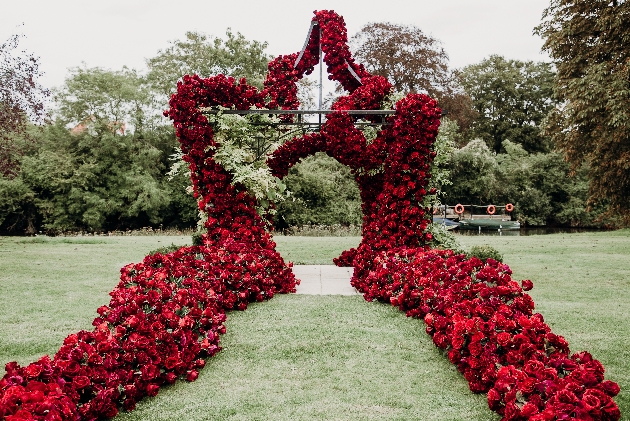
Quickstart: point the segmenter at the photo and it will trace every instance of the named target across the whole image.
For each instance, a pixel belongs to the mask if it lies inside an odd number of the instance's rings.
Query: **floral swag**
[[[143,396],[155,396],[161,387],[182,378],[194,382],[206,359],[220,351],[219,335],[225,332],[226,310],[245,310],[249,302],[270,299],[274,294],[295,292],[296,280],[290,267],[276,251],[264,216],[257,212],[260,200],[213,158],[219,145],[213,124],[202,111],[209,107],[241,110],[258,109],[297,110],[297,80],[312,72],[319,59],[319,42],[330,76],[349,93],[337,99],[320,131],[291,139],[270,154],[266,162],[272,175],[281,179],[298,160],[322,151],[350,167],[362,194],[363,238],[358,248],[344,252],[334,263],[355,267],[351,283],[369,300],[379,300],[397,306],[411,317],[422,318],[436,346],[448,352],[448,357],[463,375],[474,393],[487,393],[489,407],[507,420],[618,420],[621,414],[612,398],[619,392],[618,384],[604,379],[604,366],[585,352],[571,354],[563,337],[553,334],[541,315],[533,313],[534,303],[526,291],[533,287],[531,281],[514,282],[509,267],[491,259],[485,262],[446,250],[430,249],[431,235],[427,230],[432,215],[426,203],[433,152],[441,112],[434,100],[423,94],[410,94],[395,103],[395,112],[372,140],[354,125],[357,118],[370,120],[373,116],[349,114],[348,110],[383,110],[392,92],[392,85],[383,77],[371,75],[351,58],[344,19],[332,11],[317,11],[313,19],[321,30],[312,32],[300,61],[297,54],[279,56],[271,62],[263,91],[224,75],[204,79],[185,75],[165,114],[173,120],[201,210],[207,215],[203,245],[182,248],[174,253],[147,256],[143,262],[122,267],[120,284],[112,291],[110,305],[99,307],[93,330],[69,335],[53,358],[46,356],[25,367],[10,362],[0,383],[0,418],[7,420],[93,420],[115,416],[121,407],[130,411]],[[288,113],[279,118],[287,122],[293,117]]]

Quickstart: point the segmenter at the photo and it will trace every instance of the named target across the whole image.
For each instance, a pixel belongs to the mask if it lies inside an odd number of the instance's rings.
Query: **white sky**
[[[393,23],[412,24],[441,41],[450,58],[451,67],[456,68],[475,63],[492,54],[500,54],[509,59],[543,61],[549,58],[541,52],[542,40],[531,32],[540,22],[543,10],[548,6],[550,0],[361,0],[314,1],[294,0],[175,1],[157,0],[0,0],[0,43],[16,32],[26,35],[19,47],[39,56],[41,69],[46,73],[40,81],[46,87],[61,86],[69,68],[82,65],[118,70],[124,65],[139,70],[145,70],[145,60],[168,46],[170,41],[182,39],[186,31],[199,31],[224,38],[226,28],[240,32],[249,40],[268,41],[266,53],[274,55],[292,53],[301,50],[314,10],[331,9],[344,16],[350,37],[366,23],[388,21]]]

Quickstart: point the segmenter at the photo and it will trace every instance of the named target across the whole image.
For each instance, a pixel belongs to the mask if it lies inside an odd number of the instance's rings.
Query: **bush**
[[[287,199],[277,204],[277,213],[274,217],[275,228],[279,231],[294,226],[299,227],[311,225],[327,225],[360,226],[362,222],[361,201],[359,190],[349,168],[333,159],[322,153],[318,153],[313,156],[306,158],[290,170],[288,175],[283,179],[290,194]]]
[[[37,221],[39,216],[35,205],[36,201],[35,194],[20,178],[10,179],[4,177],[0,177],[0,233],[13,234],[26,234],[31,235],[36,233],[36,229]]]
[[[503,257],[501,253],[493,247],[486,245],[480,246],[473,246],[467,254],[466,252],[468,258],[473,257],[473,256],[478,258],[484,262],[486,262],[489,258],[499,262],[503,262]]]
[[[178,250],[183,247],[181,246],[173,243],[170,245],[161,247],[153,250],[148,253],[148,255],[153,255],[157,253],[163,254],[164,255]]]

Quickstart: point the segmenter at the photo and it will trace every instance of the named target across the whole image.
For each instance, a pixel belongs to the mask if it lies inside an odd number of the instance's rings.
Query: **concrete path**
[[[297,294],[324,295],[355,295],[360,294],[350,284],[350,279],[353,272],[353,267],[339,267],[332,265],[295,265],[292,269],[296,277],[301,280],[301,284],[296,287]]]

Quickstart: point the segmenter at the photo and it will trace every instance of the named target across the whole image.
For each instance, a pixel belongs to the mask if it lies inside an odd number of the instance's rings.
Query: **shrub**
[[[492,247],[487,245],[481,246],[473,246],[467,254],[466,252],[468,258],[472,257],[476,257],[485,262],[490,258],[498,262],[503,262],[503,256],[499,251]]]
[[[161,247],[153,250],[148,253],[148,255],[153,255],[157,253],[163,254],[167,254],[178,250],[183,247],[181,246],[173,243],[170,245]]]

